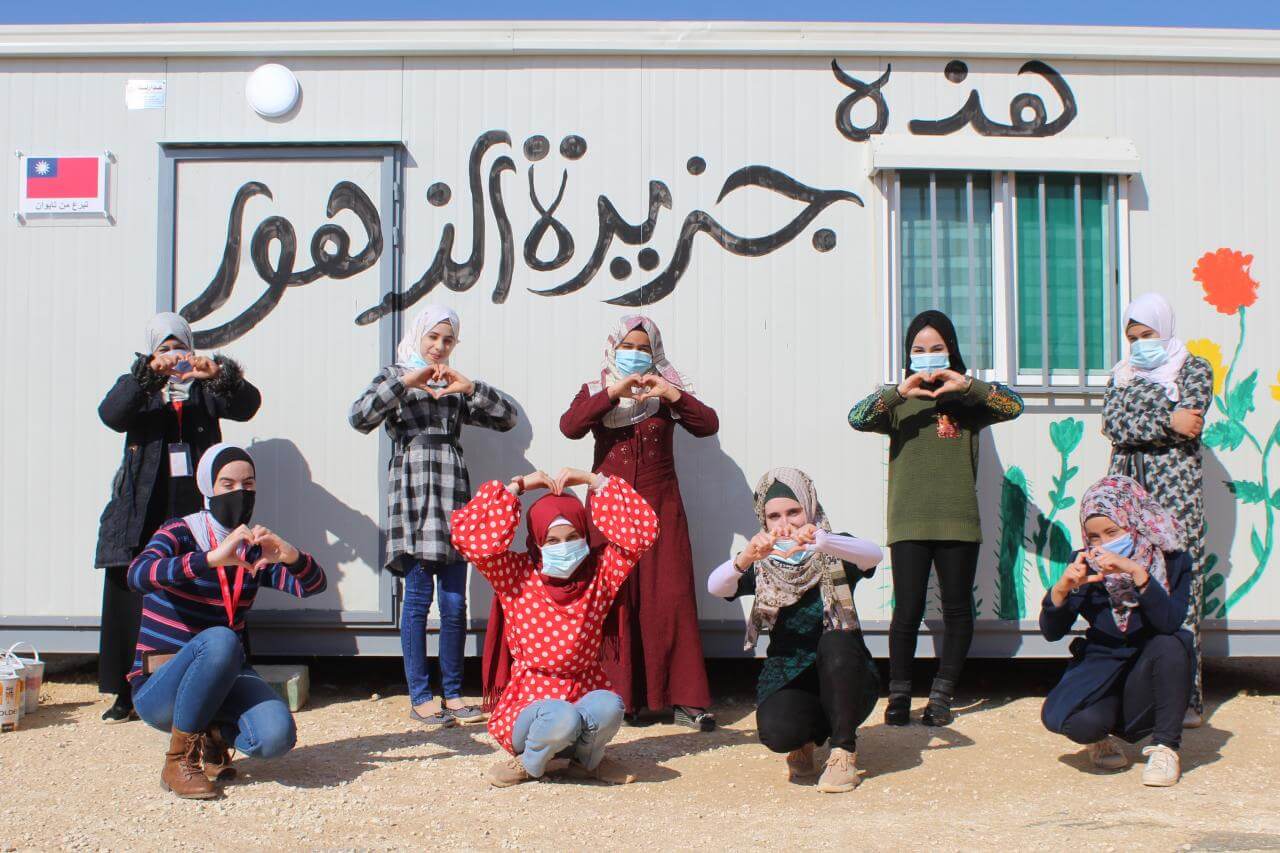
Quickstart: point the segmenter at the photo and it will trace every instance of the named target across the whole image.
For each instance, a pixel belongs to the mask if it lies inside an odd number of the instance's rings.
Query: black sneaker
[[[139,719],[137,714],[132,705],[123,703],[119,697],[102,715],[101,718],[106,724],[114,724],[127,722]]]
[[[694,729],[703,732],[712,732],[716,727],[716,719],[714,715],[704,709],[678,705],[673,707],[673,720],[675,724]]]

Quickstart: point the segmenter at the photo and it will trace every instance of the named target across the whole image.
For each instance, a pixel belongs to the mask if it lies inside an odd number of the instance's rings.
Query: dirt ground
[[[482,725],[428,733],[407,721],[407,698],[392,663],[319,662],[313,666],[313,699],[298,716],[299,746],[277,761],[237,760],[240,776],[218,801],[181,802],[158,788],[165,737],[138,722],[106,727],[98,718],[107,703],[85,669],[53,677],[43,691],[41,708],[19,732],[0,735],[0,849],[372,849],[446,847],[453,849],[718,849],[843,847],[862,850],[939,849],[1280,850],[1276,793],[1280,775],[1280,662],[1234,660],[1209,664],[1210,714],[1206,725],[1184,737],[1182,784],[1168,790],[1142,787],[1139,764],[1121,774],[1092,773],[1082,750],[1042,729],[1037,713],[1062,664],[973,661],[958,720],[949,730],[882,726],[883,700],[860,734],[858,761],[864,783],[852,794],[830,795],[787,782],[782,760],[756,741],[751,664],[723,663],[712,671],[717,695],[731,697],[717,708],[723,728],[703,735],[662,722],[622,729],[613,751],[640,771],[641,782],[622,788],[552,778],[503,790],[489,788],[482,775],[498,754]]]

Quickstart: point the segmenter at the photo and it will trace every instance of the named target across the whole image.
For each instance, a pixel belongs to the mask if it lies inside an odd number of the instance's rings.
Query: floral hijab
[[[688,379],[675,369],[666,358],[661,333],[652,319],[638,315],[628,315],[623,318],[608,337],[599,381],[589,383],[589,388],[594,394],[623,378],[616,367],[615,354],[617,348],[628,334],[638,329],[642,330],[649,336],[653,362],[652,371],[662,376],[668,383],[684,392],[692,393],[692,386]],[[603,420],[605,426],[615,429],[622,428],[640,423],[657,413],[662,403],[658,399],[650,399],[641,403],[629,398],[621,398],[612,410],[606,414]]]
[[[1143,567],[1151,577],[1168,590],[1169,584],[1164,554],[1185,549],[1185,540],[1182,525],[1135,480],[1124,475],[1111,475],[1101,479],[1087,490],[1081,501],[1080,519],[1083,536],[1085,521],[1094,516],[1105,516],[1133,537],[1134,551],[1131,559]],[[1103,583],[1109,595],[1117,627],[1123,632],[1127,629],[1129,613],[1139,605],[1137,590],[1131,576],[1124,574],[1106,575]],[[1086,561],[1095,571],[1099,568],[1086,554]]]
[[[756,590],[745,637],[744,650],[754,650],[760,634],[771,632],[780,610],[794,604],[813,587],[820,586],[826,627],[830,630],[857,630],[859,623],[843,560],[814,550],[802,563],[795,565],[770,557],[754,563]],[[796,468],[774,468],[762,477],[755,490],[755,510],[762,527],[766,529],[765,506],[776,483],[784,486],[803,507],[810,522],[830,533],[831,527],[811,479]]]

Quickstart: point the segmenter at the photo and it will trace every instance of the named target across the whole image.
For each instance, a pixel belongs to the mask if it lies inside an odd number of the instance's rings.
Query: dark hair
[[[947,347],[950,359],[950,369],[962,374],[966,372],[967,368],[961,353],[955,328],[948,316],[940,311],[931,309],[920,313],[909,324],[904,341],[906,375],[910,376],[915,372],[910,369],[911,351],[914,340],[921,330],[927,327],[933,328],[942,338]]]

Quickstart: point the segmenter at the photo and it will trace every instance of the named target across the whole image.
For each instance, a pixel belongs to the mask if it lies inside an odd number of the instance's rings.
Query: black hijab
[[[906,375],[910,377],[914,372],[910,367],[912,345],[919,332],[926,327],[932,327],[942,338],[947,347],[950,358],[950,369],[962,374],[966,372],[967,368],[961,353],[955,328],[948,316],[940,311],[930,309],[918,314],[909,324],[904,341]]]

